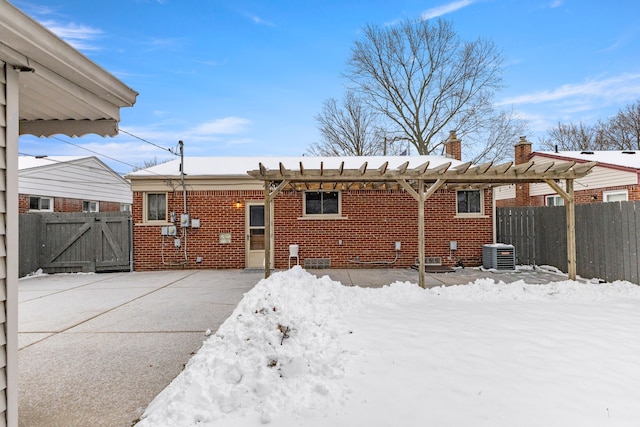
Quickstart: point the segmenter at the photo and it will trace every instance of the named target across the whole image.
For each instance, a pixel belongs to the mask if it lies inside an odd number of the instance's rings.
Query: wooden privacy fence
[[[583,277],[604,279],[608,282],[618,280],[627,280],[634,283],[639,283],[640,273],[640,202],[613,202],[575,206],[576,231],[577,274]],[[518,264],[533,265],[551,265],[564,270],[567,263],[565,207],[536,207],[496,208],[497,241],[501,243],[512,244],[516,247],[516,260]]]
[[[103,213],[48,213],[20,214],[19,233],[20,252],[19,257],[19,273],[22,277],[41,268],[45,273],[131,271],[132,228],[130,214],[122,212],[107,212]]]

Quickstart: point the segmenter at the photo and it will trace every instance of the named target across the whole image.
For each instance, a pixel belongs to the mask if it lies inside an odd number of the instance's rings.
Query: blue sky
[[[310,144],[320,140],[315,117],[321,110],[323,100],[343,97],[345,81],[342,77],[353,44],[365,24],[392,25],[405,18],[443,18],[451,21],[462,38],[470,40],[480,37],[492,40],[505,56],[505,88],[495,96],[499,109],[513,109],[530,123],[528,137],[535,144],[550,126],[567,121],[591,123],[609,117],[640,98],[640,2],[633,0],[470,0],[436,1],[396,0],[392,1],[308,0],[113,0],[102,2],[80,0],[12,0],[13,4],[40,22],[139,93],[135,107],[122,109],[120,129],[167,149],[184,140],[186,156],[302,155]],[[121,174],[146,160],[171,158],[168,152],[124,133],[116,137],[105,139],[90,135],[79,138],[58,137],[45,139],[21,136],[20,153],[35,155],[106,155],[100,158]]]

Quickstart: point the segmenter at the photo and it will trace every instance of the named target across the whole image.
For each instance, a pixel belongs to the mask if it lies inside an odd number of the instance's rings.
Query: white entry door
[[[264,203],[260,202],[247,202],[245,215],[246,231],[246,268],[264,268],[265,250],[265,226]],[[273,250],[270,252],[273,254]]]

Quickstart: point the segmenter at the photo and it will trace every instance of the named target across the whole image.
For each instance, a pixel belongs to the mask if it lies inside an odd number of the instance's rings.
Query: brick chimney
[[[461,140],[457,138],[455,130],[452,130],[447,141],[445,143],[445,149],[446,157],[455,159],[461,161]]]
[[[519,141],[515,146],[514,160],[516,165],[529,162],[532,151],[532,146],[531,142],[527,141],[525,136],[521,136]],[[515,183],[516,187],[515,206],[531,206],[530,189],[530,183]]]

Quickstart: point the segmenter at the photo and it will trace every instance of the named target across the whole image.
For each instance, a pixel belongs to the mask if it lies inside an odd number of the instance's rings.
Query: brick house
[[[96,157],[92,156],[85,157],[71,156],[20,156],[18,159],[19,213],[38,212],[100,212],[129,211],[132,203],[132,195],[129,182],[119,175]]]
[[[295,157],[273,158],[188,157],[184,159],[184,177],[180,173],[180,159],[129,174],[133,192],[132,214],[134,225],[134,269],[139,271],[172,268],[263,268],[265,260],[264,184],[246,173],[262,164],[271,169],[286,165],[313,168],[357,168],[366,162],[372,170],[381,167],[396,168],[407,161],[413,168],[430,161],[429,168],[451,162],[451,167],[461,166],[459,140],[453,140],[446,152],[458,159],[439,156],[350,157]],[[406,267],[415,265],[418,254],[417,222],[418,212],[415,200],[402,188],[385,186],[357,187],[335,185],[321,188],[286,189],[277,195],[271,205],[271,265],[277,269],[286,269],[292,260],[306,267],[354,268],[359,267]],[[438,189],[425,204],[425,255],[428,264],[454,266],[461,261],[466,265],[481,265],[482,244],[493,243],[493,196],[491,188],[477,189]],[[290,245],[298,245],[298,258],[290,259]]]
[[[515,165],[522,164],[532,161],[536,164],[571,161],[580,164],[596,161],[598,163],[589,174],[575,181],[574,195],[576,204],[585,204],[618,201],[633,201],[640,200],[640,151],[584,151],[532,152],[532,144],[523,137],[515,146]],[[496,207],[533,206],[547,206],[564,205],[563,199],[548,185],[544,183],[519,183],[500,187],[495,189]]]

